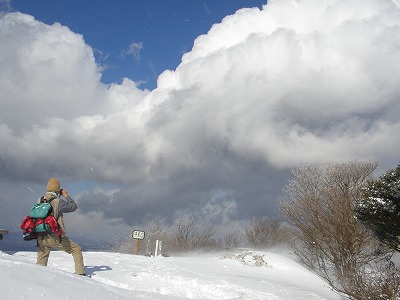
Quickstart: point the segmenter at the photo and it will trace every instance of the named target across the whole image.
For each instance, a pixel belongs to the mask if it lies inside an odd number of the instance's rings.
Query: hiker
[[[62,250],[73,256],[75,267],[75,273],[77,274],[86,276],[81,248],[78,244],[68,238],[65,234],[66,232],[63,220],[63,213],[74,212],[77,208],[76,202],[68,195],[68,191],[60,188],[60,181],[56,178],[50,178],[44,198],[45,201],[54,198],[50,203],[53,209],[54,216],[62,230],[61,237],[55,233],[37,236],[37,243],[38,247],[37,254],[37,264],[44,266],[47,266],[51,248]],[[37,203],[40,203],[41,199],[40,197]],[[62,195],[65,199],[61,199]]]

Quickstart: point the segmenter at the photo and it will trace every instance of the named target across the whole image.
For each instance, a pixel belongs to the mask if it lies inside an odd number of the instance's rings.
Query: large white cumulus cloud
[[[50,116],[58,116],[68,119],[79,114],[93,113],[97,97],[102,95],[95,90],[99,88],[99,75],[96,68],[91,50],[83,41],[82,37],[69,31],[66,27],[56,24],[51,27],[36,21],[30,16],[17,13],[6,15],[1,18],[0,33],[1,37],[0,58],[1,67],[0,76],[2,99],[1,122],[15,129],[39,123]],[[81,107],[76,109],[79,102]]]
[[[121,128],[121,136],[132,130],[125,122],[130,117],[114,117],[112,114],[119,113],[133,103],[140,101],[147,92],[138,90],[133,82],[125,79],[121,85],[104,86],[100,81],[101,76],[94,60],[92,49],[86,45],[82,36],[71,32],[68,28],[56,23],[50,26],[37,21],[33,17],[18,13],[10,13],[0,18],[0,34],[2,42],[0,48],[0,78],[1,96],[0,127],[1,146],[0,161],[9,176],[36,177],[38,173],[43,174],[43,170],[55,167],[61,169],[60,161],[64,160],[70,167],[72,177],[78,173],[77,168],[85,171],[92,163],[94,168],[99,164],[98,169],[108,169],[99,163],[117,143],[120,136],[113,134]],[[108,146],[99,150],[98,146]]]
[[[400,33],[399,10],[392,1],[364,1],[362,5],[357,1],[270,1],[263,11],[256,9],[246,9],[224,19],[222,23],[214,26],[207,35],[196,40],[194,49],[183,57],[182,63],[174,73],[169,72],[160,77],[161,86],[170,84],[172,76],[178,89],[195,91],[190,97],[193,104],[188,106],[188,110],[198,109],[198,114],[204,116],[205,109],[207,118],[203,124],[210,136],[220,141],[226,139],[234,151],[245,156],[255,155],[279,166],[291,166],[305,162],[320,162],[355,157],[370,158],[374,157],[398,159],[392,149],[398,146],[396,135],[400,126],[396,115],[399,110],[400,80],[399,76],[400,62],[399,39]],[[180,129],[189,126],[181,124]]]
[[[144,92],[126,78],[121,84],[103,85],[90,47],[85,44],[83,37],[58,24],[45,25],[26,15],[16,13],[0,16],[0,90],[1,94],[0,129],[0,154],[1,178],[8,180],[42,181],[52,175],[102,182],[111,182],[124,187],[107,197],[85,193],[81,207],[83,214],[91,211],[130,223],[133,215],[145,212],[149,216],[170,211],[196,209],[199,213],[210,211],[209,206],[230,208],[220,210],[222,220],[262,213],[275,206],[274,201],[285,183],[288,169],[304,163],[320,163],[354,158],[378,160],[386,169],[397,164],[400,141],[400,10],[398,1],[384,0],[272,0],[262,9],[244,9],[214,25],[207,34],[196,39],[192,51],[185,54],[176,70],[167,70],[159,76],[157,89]],[[263,210],[258,209],[262,203],[271,203]]]

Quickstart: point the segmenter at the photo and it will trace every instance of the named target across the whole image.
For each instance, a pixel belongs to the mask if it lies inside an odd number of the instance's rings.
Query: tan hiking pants
[[[85,274],[82,251],[79,245],[65,236],[61,237],[61,241],[59,235],[45,235],[43,236],[38,236],[37,240],[38,244],[37,257],[37,264],[44,266],[47,266],[48,261],[51,249],[53,248],[64,251],[73,256],[75,267],[75,274]]]

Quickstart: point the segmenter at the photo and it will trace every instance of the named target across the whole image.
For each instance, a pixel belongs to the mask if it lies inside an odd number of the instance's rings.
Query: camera
[[[61,197],[63,190],[63,189],[60,189],[59,194]]]

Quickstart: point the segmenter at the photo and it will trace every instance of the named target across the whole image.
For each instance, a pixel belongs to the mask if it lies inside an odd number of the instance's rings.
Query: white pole
[[[155,255],[156,258],[158,255],[158,250],[159,240],[156,240]]]
[[[159,244],[159,252],[158,250],[160,256],[162,253],[162,242],[160,239]]]

